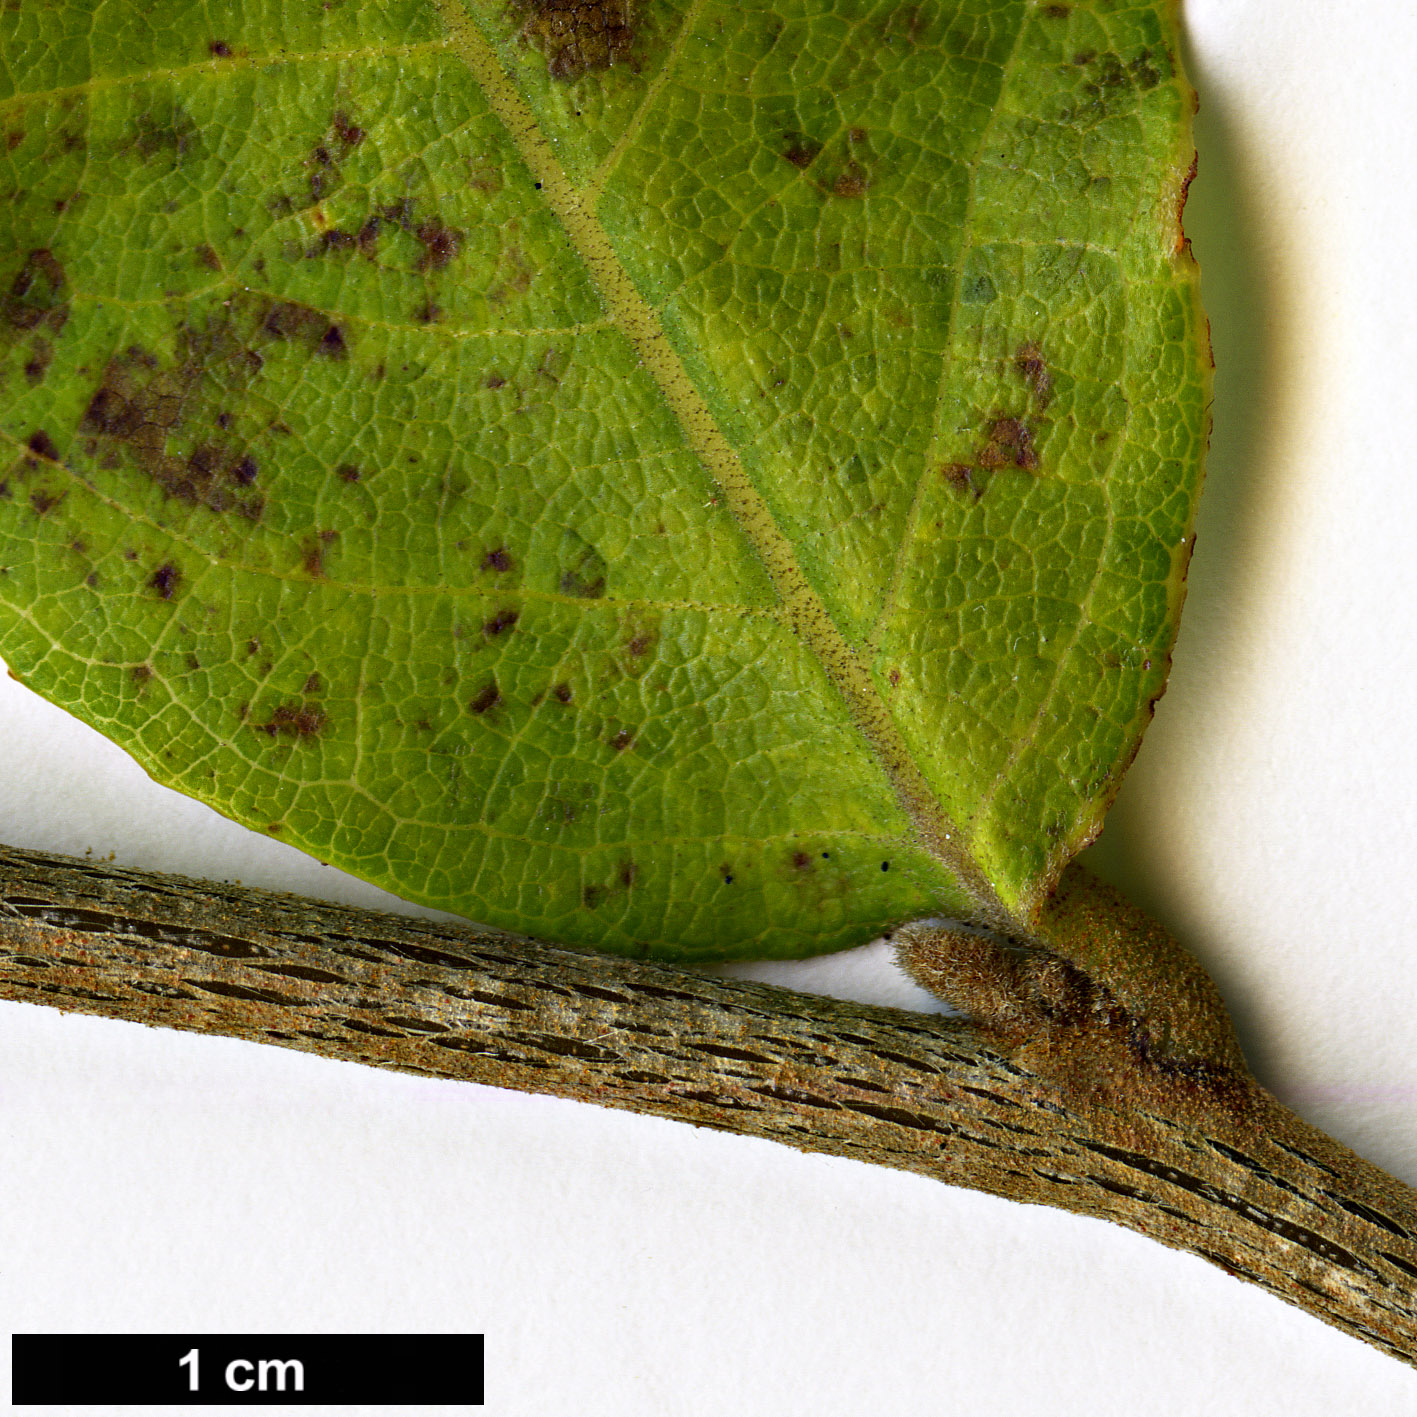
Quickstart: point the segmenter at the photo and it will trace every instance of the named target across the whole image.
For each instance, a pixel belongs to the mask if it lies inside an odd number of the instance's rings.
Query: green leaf
[[[281,0],[18,0],[0,16],[0,367],[7,466],[0,484],[0,651],[25,681],[122,743],[157,778],[407,897],[554,940],[685,958],[800,954],[852,945],[899,921],[937,913],[1026,924],[1067,861],[1095,832],[1166,679],[1204,445],[1208,370],[1193,266],[1180,235],[1192,113],[1168,0],[780,0],[772,5],[709,0],[396,0],[364,5]]]

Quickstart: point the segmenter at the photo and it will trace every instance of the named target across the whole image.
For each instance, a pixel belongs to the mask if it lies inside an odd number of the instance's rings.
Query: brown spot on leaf
[[[333,251],[342,251],[353,250],[358,244],[357,237],[337,228],[331,228],[322,232],[306,251],[307,258],[315,258]]]
[[[504,608],[483,624],[482,629],[484,635],[490,638],[495,638],[512,629],[519,619],[519,613],[516,609]]]
[[[500,703],[502,699],[499,689],[495,681],[489,681],[468,704],[469,710],[475,714],[484,714]]]
[[[849,160],[845,167],[832,184],[831,191],[835,196],[843,198],[858,198],[864,196],[869,186],[869,180],[864,168],[854,160]]]
[[[132,679],[141,685],[154,678],[154,671],[151,666],[145,663],[133,667],[130,672]]]
[[[1152,60],[1152,53],[1150,49],[1145,49],[1128,63],[1127,67],[1138,88],[1144,92],[1156,87],[1162,76]]]
[[[312,672],[307,678],[302,688],[302,693],[306,695],[313,695],[321,692],[322,686],[321,677],[318,672]]]
[[[812,859],[808,853],[798,850],[793,853],[792,860],[792,864],[798,871],[810,869],[812,863]]]
[[[511,570],[514,564],[513,559],[505,548],[500,546],[488,551],[484,557],[482,563],[482,569],[490,569],[500,573]]]
[[[610,741],[610,746],[617,752],[622,752],[631,746],[634,740],[632,732],[628,729],[621,729]]]
[[[196,249],[196,257],[205,267],[215,272],[222,271],[222,263],[215,249],[209,244],[204,244]]]
[[[59,452],[52,440],[44,430],[38,428],[27,441],[27,448],[33,453],[52,462],[58,462],[60,458]]]
[[[465,239],[465,233],[455,228],[449,227],[437,216],[419,224],[413,234],[425,249],[417,267],[422,272],[444,268],[457,256]]]
[[[569,703],[572,698],[572,691],[568,683],[557,683],[552,690],[553,695],[560,703],[565,704]]]
[[[484,382],[484,387],[494,391],[505,387],[507,380],[495,372],[488,375]]]
[[[231,58],[233,52],[230,45],[223,40],[217,39],[210,42],[209,51],[214,58]]]
[[[1045,17],[1055,19],[1067,19],[1071,13],[1071,8],[1068,4],[1053,3],[1045,6],[1042,12]]]
[[[427,301],[415,311],[414,317],[417,323],[426,324],[438,323],[442,318],[443,314],[442,308],[432,301]]]
[[[318,708],[307,704],[288,703],[277,706],[266,723],[250,725],[256,730],[272,738],[281,736],[304,740],[317,736],[328,726],[328,715]]]
[[[633,885],[638,873],[637,864],[631,860],[625,860],[620,864],[618,872],[618,880],[623,887],[628,889]]]
[[[1000,417],[994,419],[990,427],[988,443],[976,454],[976,465],[990,470],[1010,465],[1021,469],[1034,470],[1038,465],[1033,432],[1025,422],[1015,417]]]
[[[629,641],[628,648],[631,655],[637,657],[642,657],[652,650],[656,642],[656,637],[648,633],[642,633],[637,635]]]
[[[44,516],[62,501],[65,494],[54,494],[44,489],[40,489],[31,494],[29,501],[31,506],[37,515]]]
[[[1032,391],[1040,408],[1045,407],[1051,397],[1052,385],[1052,376],[1041,354],[1040,348],[1035,342],[1029,341],[1019,347],[1015,357],[1015,367]]]
[[[56,335],[62,330],[69,316],[68,283],[64,268],[48,249],[41,248],[30,251],[19,271],[13,279],[6,297],[0,305],[0,319],[13,330],[31,331],[46,328]]]
[[[313,537],[307,538],[303,546],[302,557],[302,567],[307,574],[314,578],[323,578],[325,572],[324,557],[327,547],[338,538],[339,532],[331,530],[321,530]]]
[[[783,144],[782,157],[791,164],[801,169],[810,167],[822,150],[823,144],[801,133],[791,132],[783,135]]]
[[[272,304],[266,311],[260,323],[260,332],[269,338],[303,343],[314,352],[342,360],[347,352],[345,337],[342,329],[325,314],[309,306],[294,301],[281,301]]]
[[[976,486],[973,477],[973,469],[962,463],[955,462],[944,466],[939,470],[955,492],[972,494],[976,501],[982,496],[982,487]]]
[[[627,59],[633,43],[634,0],[513,0],[514,8],[524,16],[518,38],[537,47],[544,54],[551,78],[571,81],[593,70],[607,69]]]
[[[365,139],[365,130],[353,122],[349,115],[342,111],[338,111],[333,115],[332,127],[338,140],[347,147],[353,147],[358,145]]]
[[[372,259],[376,252],[381,223],[379,216],[371,216],[362,225],[355,239],[361,254]]]
[[[181,580],[180,570],[170,563],[165,563],[155,571],[148,581],[149,587],[155,591],[162,600],[170,600]]]
[[[133,143],[142,159],[151,159],[165,150],[170,150],[178,167],[199,137],[196,124],[180,103],[170,101],[162,106],[155,106],[139,113],[134,125]]]
[[[361,479],[360,470],[352,464],[346,463],[339,466],[336,470],[336,476],[341,480],[347,483],[358,483]]]
[[[31,387],[42,383],[53,358],[53,347],[47,339],[36,336],[31,347],[30,357],[24,367],[24,376]]]
[[[234,509],[256,520],[261,512],[261,499],[237,503],[233,488],[250,486],[256,475],[256,461],[242,446],[204,440],[185,454],[168,448],[183,441],[186,422],[202,422],[198,397],[208,377],[222,375],[230,393],[252,377],[252,367],[230,328],[204,330],[198,334],[183,326],[179,330],[178,364],[165,370],[151,354],[135,346],[111,360],[79,423],[80,432],[90,435],[84,451],[105,467],[119,467],[118,448],[123,446],[139,468],[169,496],[189,504],[201,504],[218,513]],[[209,415],[217,438],[226,431],[221,414]]]

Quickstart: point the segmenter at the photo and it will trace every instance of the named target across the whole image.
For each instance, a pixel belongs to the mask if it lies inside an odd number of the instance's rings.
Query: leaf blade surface
[[[1154,6],[869,6],[649,6],[610,36],[550,26],[543,11],[438,2],[360,12],[166,6],[161,28],[123,5],[20,14],[3,47],[15,79],[6,332],[6,429],[15,451],[0,519],[6,654],[26,680],[115,736],[158,777],[413,898],[549,938],[696,957],[806,952],[858,942],[897,920],[934,912],[1021,917],[1097,822],[1163,681],[1198,474],[1204,387],[1193,280],[1175,239],[1190,98],[1171,58],[1170,20]]]

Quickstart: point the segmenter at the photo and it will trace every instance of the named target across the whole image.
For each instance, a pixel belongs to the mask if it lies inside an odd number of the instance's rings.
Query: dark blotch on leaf
[[[799,870],[805,870],[811,867],[811,858],[809,854],[800,850],[793,853],[792,860],[792,865]]]
[[[212,41],[209,45],[209,51],[212,56],[219,58],[227,58],[231,57],[233,52],[230,46],[227,42],[218,39]]]
[[[987,443],[976,455],[976,464],[989,470],[1011,465],[1026,470],[1035,470],[1039,463],[1034,447],[1034,435],[1028,425],[1016,417],[998,417],[992,422]]]
[[[435,217],[420,224],[414,231],[415,238],[424,246],[424,253],[418,263],[418,269],[425,272],[446,267],[460,252],[465,236],[462,231],[446,226],[440,218]]]
[[[314,258],[332,251],[353,250],[358,243],[357,238],[349,233],[333,227],[321,233],[319,237],[306,251],[307,257]]]
[[[328,315],[298,302],[282,301],[270,305],[260,323],[261,334],[274,339],[303,342],[314,352],[336,359],[346,358],[347,348],[344,332],[339,325],[331,322]]]
[[[500,573],[511,570],[514,564],[513,559],[505,548],[500,546],[487,552],[483,559],[482,564],[483,569],[490,569]]]
[[[29,251],[19,271],[13,279],[0,311],[0,317],[11,329],[28,331],[44,327],[57,335],[67,321],[69,313],[67,278],[63,266],[47,248]]]
[[[30,495],[29,501],[31,506],[37,515],[44,516],[63,500],[63,494],[54,494],[41,488]]]
[[[307,539],[304,545],[302,559],[302,566],[306,573],[314,578],[323,578],[325,573],[324,558],[326,548],[338,538],[338,532],[331,530],[321,530],[313,537]]]
[[[469,702],[468,707],[473,714],[484,714],[500,703],[502,699],[499,689],[495,681],[491,681]]]
[[[482,626],[483,633],[490,638],[494,638],[513,628],[519,619],[519,612],[511,608],[506,608],[499,611]]]
[[[801,169],[807,169],[820,153],[822,149],[821,143],[801,133],[787,133],[782,136],[784,145],[781,156],[788,162]]]
[[[34,454],[54,462],[59,462],[59,453],[52,440],[44,430],[38,429],[31,436],[27,442],[28,449]]]
[[[558,558],[561,571],[556,585],[561,594],[584,599],[598,599],[605,594],[608,575],[608,564],[596,548],[570,527],[563,532]]]
[[[634,740],[632,732],[627,729],[621,729],[610,742],[610,746],[617,752],[622,752],[631,746]]]
[[[254,374],[247,351],[227,324],[196,331],[179,325],[176,365],[164,369],[150,352],[133,345],[110,361],[80,420],[79,431],[91,436],[86,451],[107,468],[120,466],[117,447],[99,448],[99,437],[121,445],[137,467],[169,496],[189,504],[203,504],[215,512],[236,510],[255,519],[260,515],[260,502],[236,503],[232,486],[250,485],[257,466],[243,446],[204,441],[184,454],[171,446],[183,444],[185,427],[192,423],[219,440],[231,423],[229,415],[204,409],[198,399],[205,379],[218,369],[225,375],[228,394],[238,391]]]
[[[155,571],[148,581],[148,585],[164,600],[170,600],[181,580],[181,574],[178,568],[170,563],[165,563]]]
[[[379,217],[371,216],[361,227],[356,237],[357,244],[362,255],[372,259],[376,252],[381,223]]]
[[[361,479],[361,472],[356,466],[347,463],[339,466],[336,470],[336,476],[342,481],[349,483],[358,483]]]
[[[165,102],[161,101],[152,108],[139,114],[134,124],[134,140],[138,153],[146,160],[165,150],[171,150],[176,166],[180,167],[188,152],[199,139],[196,123],[180,104],[169,99]]]
[[[140,664],[132,668],[130,672],[134,681],[141,685],[152,679],[154,675],[153,669],[147,664]]]
[[[975,484],[973,474],[973,469],[963,463],[952,463],[942,467],[940,471],[953,490],[962,494],[971,494],[976,501],[983,495],[983,486]]]
[[[209,243],[196,248],[196,257],[205,267],[215,272],[219,272],[222,268],[222,264],[216,251]]]
[[[523,42],[534,44],[544,54],[551,78],[571,81],[593,70],[609,68],[627,56],[633,44],[633,0],[513,0],[514,11],[524,16],[519,35]]]
[[[316,736],[324,730],[328,723],[328,716],[321,710],[312,706],[301,704],[282,704],[275,709],[267,723],[251,725],[256,730],[272,738],[283,736],[303,740]]]
[[[854,161],[849,161],[844,169],[833,182],[831,190],[835,196],[845,198],[858,198],[864,195],[869,185],[869,180],[863,167]]]
[[[569,703],[572,698],[572,691],[568,683],[559,683],[553,687],[553,695],[560,703],[565,704]]]
[[[365,129],[355,124],[347,114],[338,110],[333,116],[332,126],[336,136],[341,143],[350,147],[356,146],[362,142],[365,136]]]
[[[1033,392],[1040,408],[1045,407],[1051,397],[1052,377],[1036,343],[1030,341],[1020,346],[1016,354],[1014,363],[1016,369]]]
[[[42,383],[53,358],[53,347],[48,340],[36,336],[32,344],[30,356],[24,367],[24,373],[27,383],[32,387]]]

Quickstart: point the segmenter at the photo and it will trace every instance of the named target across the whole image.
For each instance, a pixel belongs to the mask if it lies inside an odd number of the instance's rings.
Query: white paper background
[[[12,1331],[485,1331],[489,1414],[990,1414],[1034,1417],[1417,1412],[1417,1375],[1214,1269],[1105,1224],[1005,1203],[860,1165],[552,1100],[400,1077],[269,1049],[0,1005],[0,1316]],[[1218,366],[1213,457],[1174,681],[1094,859],[1203,955],[1230,999],[1261,1077],[1291,1106],[1409,1182],[1417,1183],[1417,1030],[1414,1019],[1417,630],[1417,275],[1414,271],[1417,11],[1397,0],[1190,0],[1190,66],[1203,95],[1189,229],[1204,268]],[[366,902],[379,895],[154,787],[116,751],[0,679],[0,836],[11,842]],[[797,983],[907,1000],[884,951],[800,967]]]

